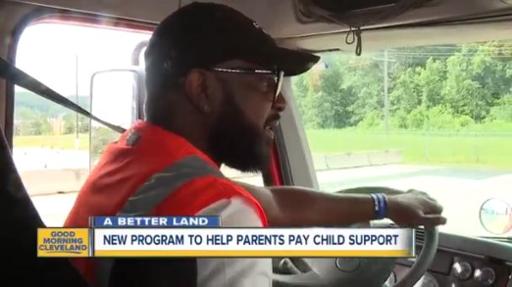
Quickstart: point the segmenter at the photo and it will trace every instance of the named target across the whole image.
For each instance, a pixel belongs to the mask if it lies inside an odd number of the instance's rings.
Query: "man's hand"
[[[415,226],[422,225],[430,227],[446,223],[446,218],[441,215],[443,208],[437,201],[424,192],[413,190],[408,191],[408,192],[400,194],[388,196],[388,217],[396,223],[396,224],[404,226]]]

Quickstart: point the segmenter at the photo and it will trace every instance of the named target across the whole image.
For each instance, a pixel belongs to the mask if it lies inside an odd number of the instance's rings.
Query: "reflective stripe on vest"
[[[142,216],[147,215],[172,193],[176,191],[185,184],[195,179],[206,176],[224,177],[219,170],[211,166],[198,156],[193,155],[184,158],[172,164],[150,178],[133,194],[130,197],[118,213],[118,215],[127,216]],[[100,259],[95,262],[95,271],[97,286],[105,287],[108,286],[111,271],[114,261],[110,259]]]
[[[146,215],[172,193],[184,184],[192,180],[205,176],[213,176],[221,178],[224,177],[220,171],[207,164],[206,162],[197,156],[189,156],[174,163],[160,172],[154,175],[145,183],[130,197],[121,210],[117,215],[131,216]]]

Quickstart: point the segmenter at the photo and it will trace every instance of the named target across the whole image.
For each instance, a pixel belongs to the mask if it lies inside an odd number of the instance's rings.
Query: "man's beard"
[[[226,93],[222,104],[223,109],[212,126],[209,136],[209,149],[214,159],[234,168],[244,172],[254,172],[261,171],[268,166],[270,158],[270,146],[263,131],[263,127],[257,127],[249,121],[237,103],[235,102],[234,95],[229,89],[225,89]]]

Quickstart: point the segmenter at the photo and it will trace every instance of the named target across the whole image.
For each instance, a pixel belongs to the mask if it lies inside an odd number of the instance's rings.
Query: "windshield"
[[[512,120],[512,42],[487,42],[479,43],[390,49],[356,56],[351,52],[333,52],[322,54],[322,61],[307,73],[292,79],[294,96],[303,121],[320,189],[327,192],[359,186],[385,186],[403,190],[414,189],[426,191],[443,205],[448,222],[440,231],[469,236],[493,236],[506,237],[512,235]],[[499,231],[490,232],[482,222],[481,206],[489,199],[496,199],[506,203],[497,211],[484,210],[484,222],[501,223]]]

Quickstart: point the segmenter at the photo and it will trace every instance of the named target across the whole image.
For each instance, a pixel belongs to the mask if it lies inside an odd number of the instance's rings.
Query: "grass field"
[[[399,150],[403,153],[404,163],[419,164],[424,164],[490,167],[500,169],[512,169],[512,133],[486,133],[480,132],[424,134],[419,132],[415,133],[409,132],[405,133],[393,132],[389,134],[353,129],[345,129],[341,130],[306,130],[311,151],[316,154],[330,154],[365,151]],[[14,136],[14,148],[32,147],[61,149],[75,149],[75,135],[61,135],[57,136]],[[79,149],[87,150],[89,146],[87,134],[81,134]]]
[[[14,136],[14,148],[41,148],[64,149],[75,149],[76,139],[75,134],[69,134],[65,135],[49,135],[27,136]],[[89,148],[89,138],[88,134],[79,134],[79,149],[86,150]]]
[[[403,133],[395,132],[388,134],[350,129],[342,130],[306,130],[311,152],[318,154],[329,154],[364,151],[401,150],[405,163],[424,164],[490,167],[500,169],[512,169],[512,133],[466,133],[462,134],[448,133],[425,134],[421,133]]]

